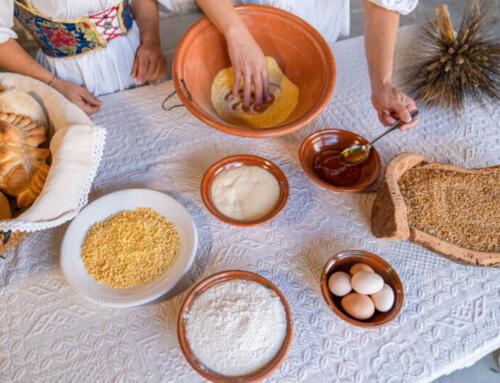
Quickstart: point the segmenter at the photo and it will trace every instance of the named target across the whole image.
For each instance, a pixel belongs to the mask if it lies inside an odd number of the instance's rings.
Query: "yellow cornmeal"
[[[286,77],[279,67],[275,59],[271,57],[266,57],[270,85],[270,89],[273,93],[276,99],[274,103],[264,111],[260,113],[246,113],[239,110],[232,110],[231,103],[224,99],[227,93],[232,91],[234,82],[233,67],[226,68],[220,71],[216,76],[211,87],[211,102],[217,114],[226,121],[232,124],[260,129],[271,128],[286,120],[295,109],[298,103],[299,93],[298,87]],[[271,85],[276,83],[279,87]]]
[[[82,248],[82,257],[86,270],[96,281],[113,287],[124,288],[144,284],[151,281],[166,271],[168,267],[172,265],[178,256],[180,245],[180,237],[176,229],[175,225],[150,208],[139,208],[134,211],[123,211],[113,215],[103,222],[98,222],[91,227],[88,232]]]

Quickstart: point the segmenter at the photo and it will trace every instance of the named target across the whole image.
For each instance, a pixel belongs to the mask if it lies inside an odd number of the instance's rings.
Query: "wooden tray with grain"
[[[500,166],[478,169],[466,169],[439,163],[426,163],[421,155],[410,153],[400,153],[387,166],[383,184],[377,195],[372,209],[371,222],[372,233],[378,238],[396,241],[410,240],[460,263],[487,266],[500,266]]]

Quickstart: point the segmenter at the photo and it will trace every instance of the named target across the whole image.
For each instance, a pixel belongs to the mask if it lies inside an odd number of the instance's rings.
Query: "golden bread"
[[[44,111],[38,102],[29,94],[16,89],[7,89],[0,93],[0,111],[6,113],[20,115],[28,117],[40,127],[42,127],[46,131],[48,124]]]
[[[12,217],[11,212],[10,204],[8,199],[4,193],[0,192],[0,219],[9,219]]]
[[[29,118],[24,116],[11,113],[0,112],[0,190],[9,195],[17,198],[17,207],[22,208],[29,206],[40,193],[46,178],[48,171],[48,166],[45,162],[50,153],[49,149],[38,148],[38,146],[46,140],[45,129]]]
[[[46,160],[50,153],[48,149],[37,148],[46,140],[48,121],[42,108],[34,98],[27,93],[14,89],[6,90],[0,85],[0,220],[12,218],[13,214],[7,194],[15,197],[18,208],[25,208],[32,204],[41,191],[48,173],[49,165],[46,164]],[[0,256],[16,246],[29,234],[21,231],[8,231],[0,233]]]

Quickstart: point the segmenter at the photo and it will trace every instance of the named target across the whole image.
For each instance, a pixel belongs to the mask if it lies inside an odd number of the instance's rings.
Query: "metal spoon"
[[[360,164],[368,158],[372,145],[381,138],[393,131],[399,128],[403,125],[403,122],[399,120],[400,121],[395,122],[391,127],[378,137],[373,140],[369,143],[361,146],[357,145],[352,146],[342,151],[339,158],[340,162],[347,166],[351,166]],[[414,110],[410,112],[413,121],[419,114],[418,110]]]

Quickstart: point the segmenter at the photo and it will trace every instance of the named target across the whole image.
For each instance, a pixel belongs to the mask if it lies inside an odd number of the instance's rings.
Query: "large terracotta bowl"
[[[363,145],[369,143],[366,139],[352,132],[339,129],[328,129],[315,132],[306,138],[301,145],[299,154],[301,165],[306,174],[314,181],[324,187],[337,192],[359,192],[365,189],[376,181],[381,171],[381,163],[379,155],[375,148],[372,146],[369,156],[362,164],[358,165],[361,171],[359,180],[354,184],[350,186],[339,186],[330,184],[317,176],[313,170],[314,160],[316,155],[327,147],[337,149],[341,151],[353,145]]]
[[[283,71],[299,88],[299,103],[288,119],[276,127],[268,129],[258,129],[230,124],[219,117],[212,106],[210,96],[211,85],[217,73],[224,68],[231,66],[224,37],[206,17],[197,22],[186,34],[181,41],[174,56],[173,67],[173,79],[178,95],[186,107],[199,119],[212,127],[231,134],[248,137],[273,137],[285,135],[303,128],[317,117],[327,105],[333,93],[336,76],[335,62],[330,48],[322,36],[309,24],[291,13],[272,7],[252,5],[236,6],[236,10],[266,55],[273,56]]]
[[[288,200],[289,192],[289,185],[286,176],[278,166],[272,162],[264,158],[253,155],[244,154],[227,157],[217,162],[210,167],[205,174],[202,180],[201,189],[202,200],[207,208],[215,217],[224,222],[233,225],[243,227],[254,226],[262,224],[271,220],[277,216],[284,208]],[[212,201],[211,192],[212,184],[217,176],[223,171],[241,166],[258,166],[270,172],[277,180],[280,190],[279,196],[274,208],[262,217],[257,219],[248,221],[242,220],[238,220],[228,217],[220,212]]]
[[[402,283],[397,273],[386,261],[372,253],[360,250],[347,250],[339,253],[330,259],[324,267],[321,277],[321,288],[324,299],[328,305],[340,318],[353,325],[364,328],[376,328],[381,327],[395,320],[401,311],[404,299],[404,291]],[[351,266],[356,263],[363,263],[369,266],[384,279],[384,282],[388,284],[394,291],[395,300],[392,308],[387,312],[380,312],[377,310],[373,316],[366,320],[357,320],[347,314],[341,306],[341,297],[336,296],[331,293],[328,287],[328,279],[334,272],[341,271],[348,273]]]
[[[271,375],[279,366],[285,358],[291,345],[293,333],[293,321],[291,309],[286,299],[279,289],[271,282],[267,279],[257,274],[251,272],[240,270],[230,270],[214,274],[203,280],[196,285],[194,287],[185,299],[179,313],[177,330],[179,343],[182,351],[186,359],[195,370],[206,379],[216,382],[235,383],[242,383],[257,382]],[[185,323],[185,316],[196,298],[198,296],[215,284],[236,279],[242,279],[256,282],[272,290],[280,299],[285,310],[287,323],[286,334],[282,345],[278,352],[272,360],[260,369],[250,374],[239,376],[228,376],[222,375],[213,371],[204,365],[196,356],[191,349],[186,336]]]

